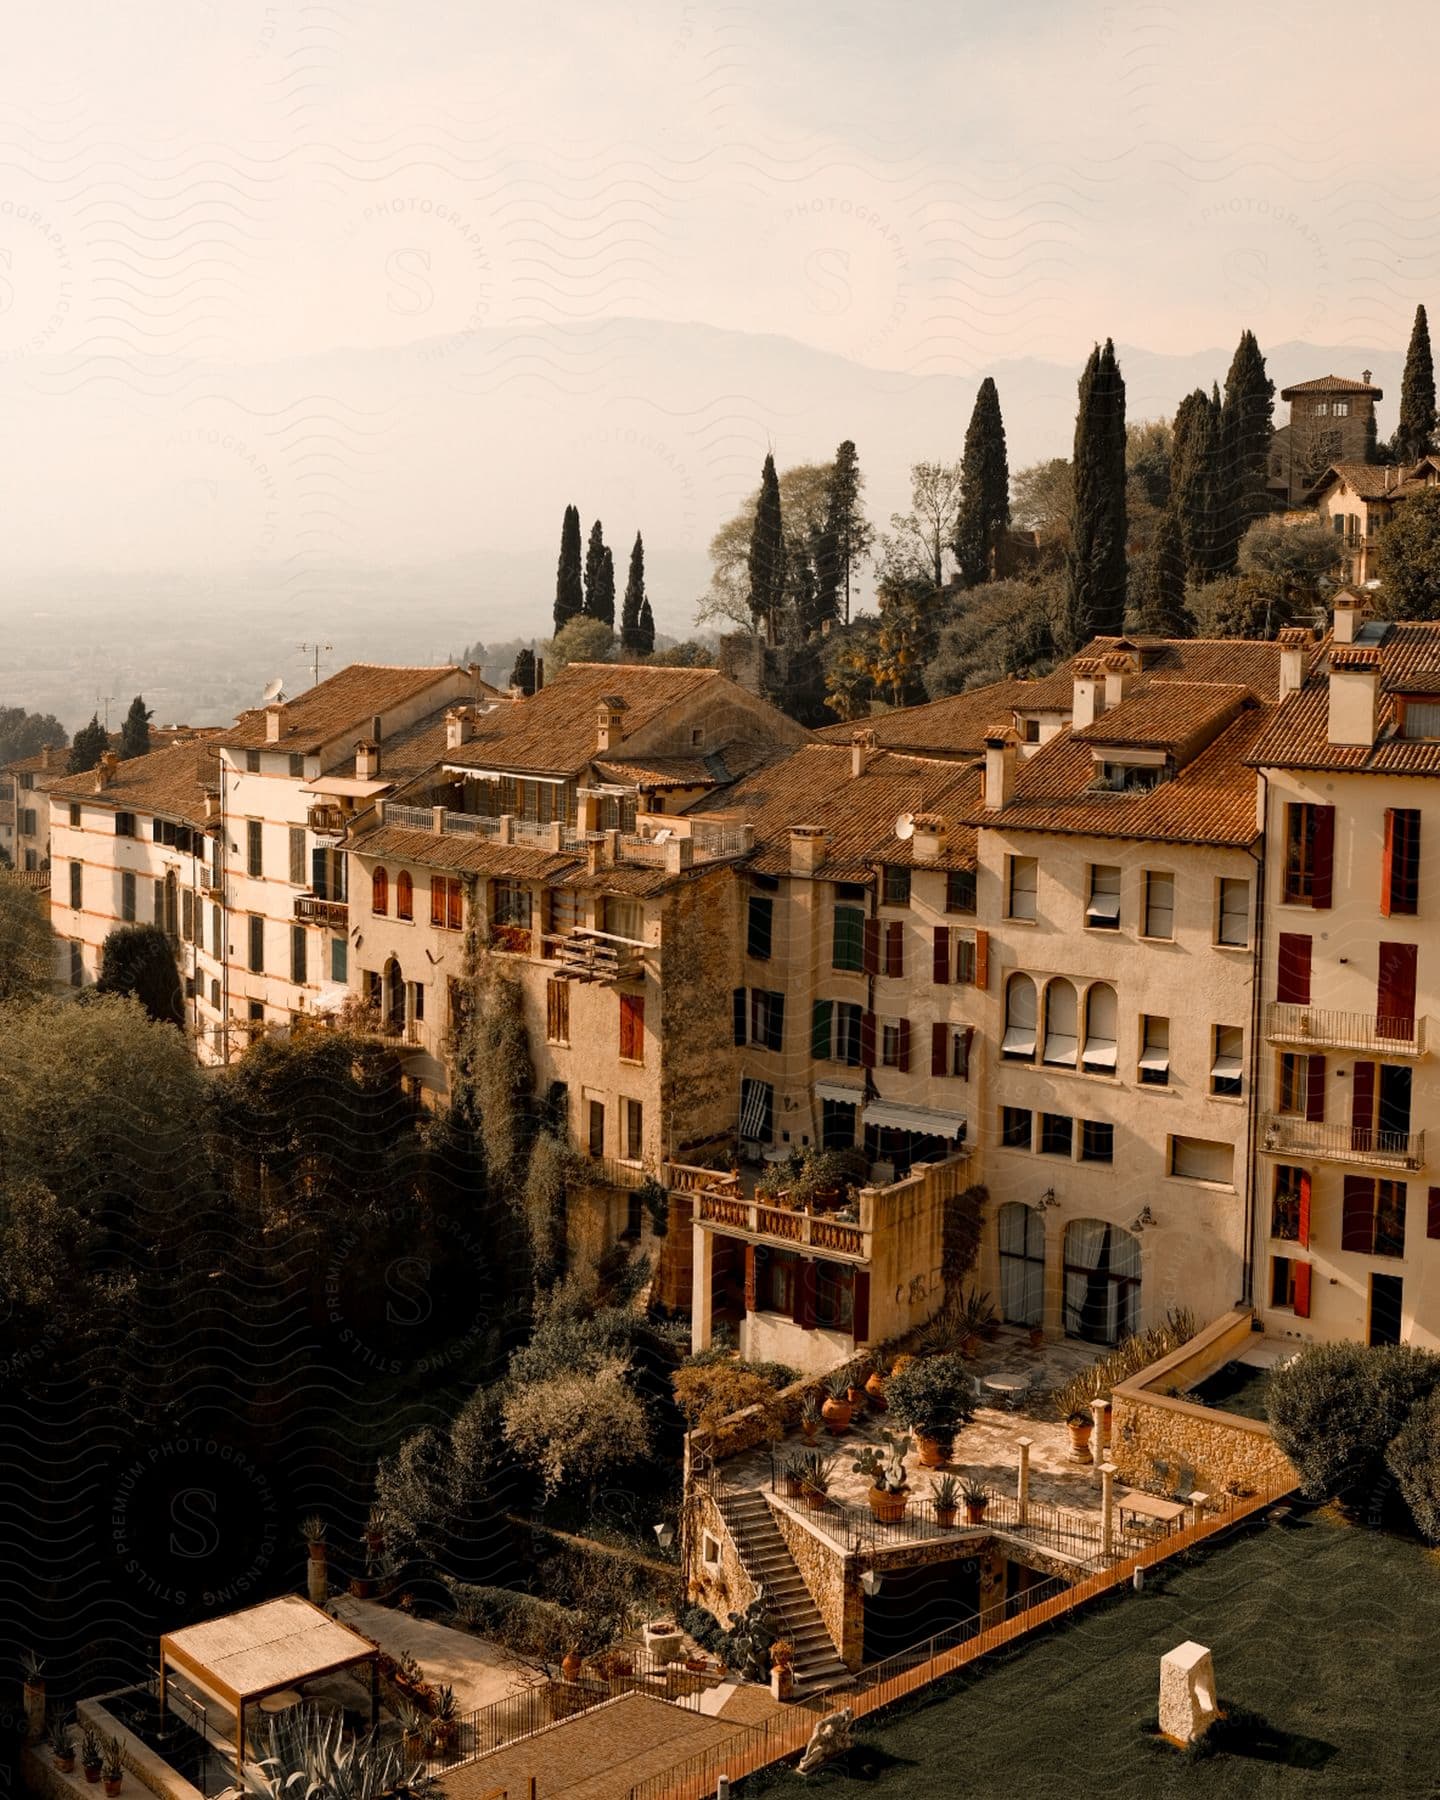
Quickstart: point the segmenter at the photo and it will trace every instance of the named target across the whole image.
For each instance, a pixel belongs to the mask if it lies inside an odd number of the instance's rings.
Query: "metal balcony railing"
[[[1427,1054],[1428,1020],[1425,1016],[1409,1018],[1271,1002],[1266,1013],[1266,1039],[1275,1044],[1366,1052],[1387,1057],[1421,1057]]]
[[[309,893],[295,895],[293,917],[300,922],[316,924],[338,929],[345,929],[348,925],[348,902],[319,897]]]
[[[1270,1113],[1264,1117],[1262,1148],[1267,1152],[1328,1161],[1416,1171],[1425,1166],[1424,1132],[1409,1132],[1308,1120],[1298,1115]]]

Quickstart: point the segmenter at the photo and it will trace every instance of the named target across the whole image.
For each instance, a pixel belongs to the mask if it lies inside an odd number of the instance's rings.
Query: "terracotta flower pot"
[[[75,1755],[61,1756],[57,1754],[53,1758],[56,1769],[64,1773],[71,1773],[75,1766]]]
[[[943,1529],[953,1528],[956,1522],[957,1510],[955,1506],[944,1507],[936,1505],[936,1523]]]
[[[569,1682],[575,1682],[579,1680],[583,1671],[583,1659],[578,1651],[572,1650],[562,1660],[561,1668],[564,1679]]]
[[[853,1407],[849,1401],[832,1398],[827,1398],[821,1409],[822,1415],[827,1431],[832,1435],[839,1436],[849,1429],[853,1413]]]
[[[122,1790],[123,1777],[117,1778],[106,1777],[103,1782],[104,1790],[107,1796],[118,1796]]]
[[[975,1502],[965,1501],[966,1522],[970,1525],[978,1525],[983,1523],[986,1507],[986,1501]]]
[[[803,1491],[803,1481],[801,1477],[787,1472],[783,1477],[783,1486],[785,1497],[792,1499],[799,1499]]]
[[[930,1435],[917,1431],[914,1434],[921,1465],[928,1468],[941,1468],[949,1461],[954,1440]]]
[[[1089,1447],[1093,1429],[1092,1421],[1068,1421],[1068,1429],[1070,1437],[1072,1459],[1082,1461],[1090,1460]]]
[[[1029,1341],[1031,1349],[1041,1349],[1044,1344],[1044,1331],[1042,1326],[1031,1326],[1029,1333]]]
[[[871,1486],[867,1495],[872,1512],[877,1520],[883,1523],[897,1522],[904,1517],[909,1496],[906,1490],[894,1493]]]
[[[866,1396],[864,1387],[852,1381],[847,1391],[847,1400],[853,1412],[857,1408],[863,1407]]]
[[[871,1374],[865,1385],[865,1391],[872,1409],[878,1413],[884,1413],[889,1409],[885,1394],[885,1380],[878,1370]]]
[[[101,1764],[83,1765],[83,1772],[86,1781],[91,1784],[99,1784],[101,1777]]]
[[[802,1488],[801,1497],[803,1503],[812,1510],[820,1511],[828,1508],[829,1502],[827,1493],[817,1488],[806,1486]]]

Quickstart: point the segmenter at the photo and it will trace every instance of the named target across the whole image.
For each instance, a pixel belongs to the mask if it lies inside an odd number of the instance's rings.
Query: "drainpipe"
[[[1266,901],[1265,889],[1266,847],[1268,835],[1268,778],[1262,769],[1258,773],[1262,830],[1258,850],[1250,851],[1256,867],[1256,898],[1252,953],[1252,982],[1246,1163],[1245,1240],[1241,1298],[1244,1304],[1254,1305],[1259,1168],[1258,1155],[1259,1080],[1263,1008],[1262,975]]]

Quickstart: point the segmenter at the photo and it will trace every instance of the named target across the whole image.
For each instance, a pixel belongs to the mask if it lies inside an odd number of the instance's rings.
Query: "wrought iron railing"
[[[1424,1056],[1427,1052],[1427,1018],[1329,1009],[1276,1002],[1267,1006],[1266,1036],[1273,1043],[1370,1052],[1388,1056]]]
[[[1262,1147],[1266,1152],[1417,1171],[1425,1165],[1425,1132],[1396,1131],[1375,1127],[1313,1121],[1288,1113],[1267,1113],[1264,1119]]]

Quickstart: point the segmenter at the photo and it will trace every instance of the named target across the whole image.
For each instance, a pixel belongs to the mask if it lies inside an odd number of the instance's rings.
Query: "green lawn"
[[[1168,1796],[1323,1797],[1430,1800],[1440,1797],[1440,1560],[1412,1542],[1302,1513],[1285,1522],[1259,1527],[1154,1573],[1140,1596],[1125,1590],[1056,1628],[861,1724],[859,1737],[881,1764],[869,1780],[828,1774],[809,1778],[803,1787],[838,1800],[964,1796],[985,1800],[1160,1800]],[[1221,1702],[1258,1716],[1291,1760],[1229,1750],[1200,1760],[1160,1748],[1141,1729],[1156,1716],[1160,1656],[1188,1638],[1212,1648]],[[789,1769],[759,1775],[736,1789],[746,1797],[801,1788]]]

